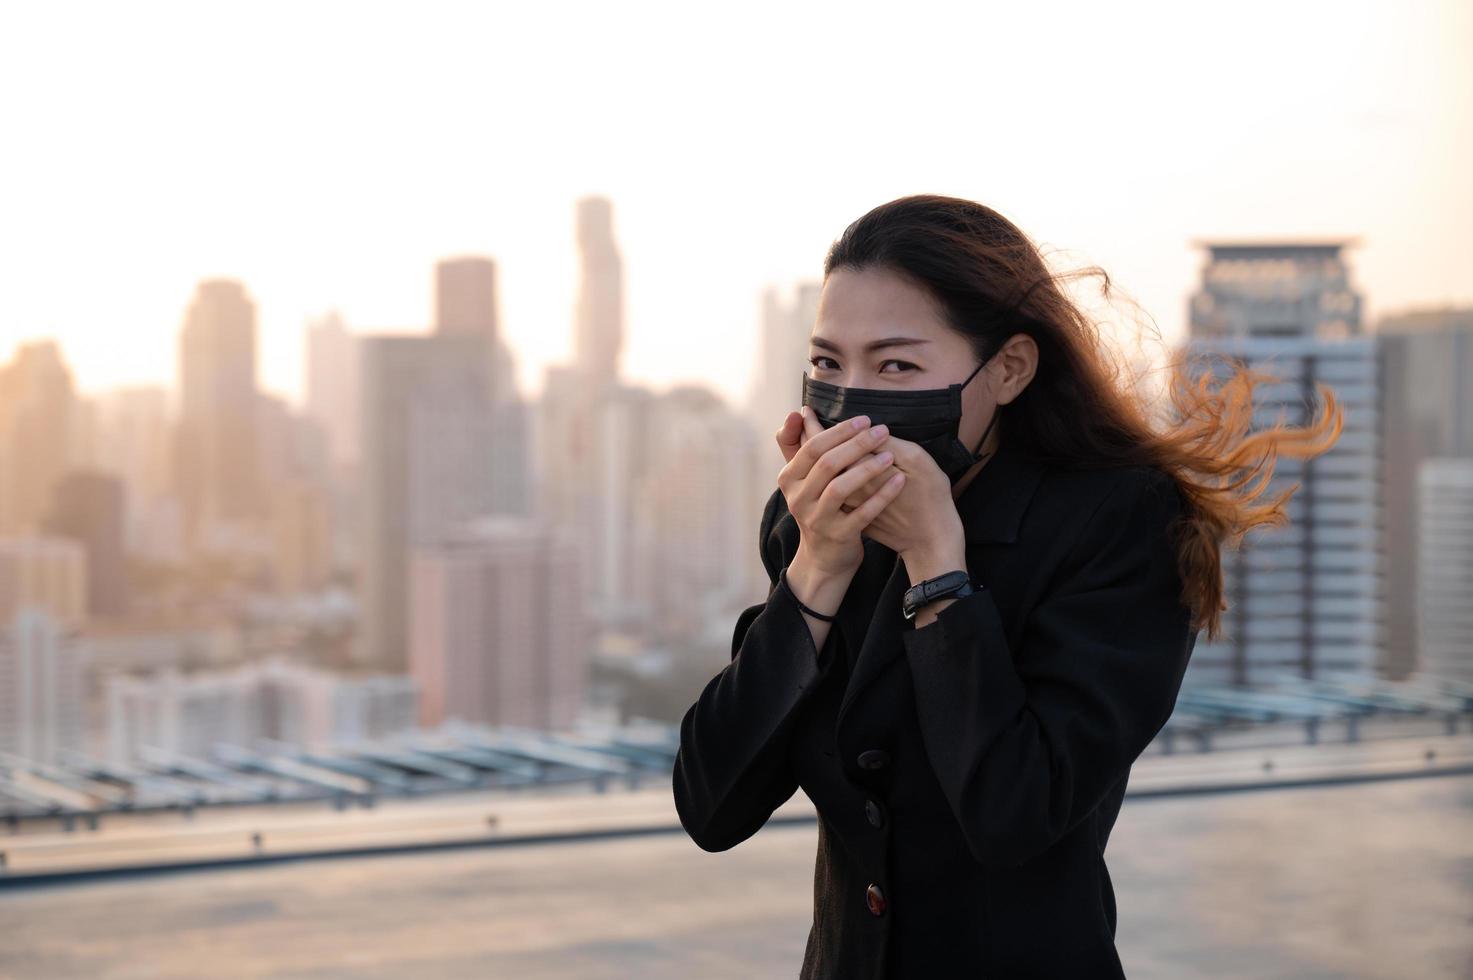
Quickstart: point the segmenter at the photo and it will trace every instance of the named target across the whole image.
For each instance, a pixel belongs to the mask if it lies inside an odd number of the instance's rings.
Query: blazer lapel
[[[865,689],[904,649],[901,632],[915,628],[902,614],[901,599],[911,584],[903,561],[894,551],[866,538],[866,558],[836,616],[836,625],[843,633],[847,650],[857,650],[835,722],[841,728],[847,712]],[[1023,515],[1045,470],[1042,465],[1000,445],[998,452],[986,463],[956,501],[969,556],[973,545],[1010,545],[1016,543]]]

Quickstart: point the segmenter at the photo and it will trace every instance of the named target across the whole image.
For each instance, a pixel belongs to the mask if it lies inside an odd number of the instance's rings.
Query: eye
[[[913,370],[917,369],[915,365],[901,360],[891,359],[881,362],[881,373],[904,373],[903,371],[893,372],[885,372],[883,369],[885,365],[890,364],[902,365],[905,369]],[[822,355],[818,355],[809,359],[809,363],[816,368],[823,370],[829,370],[825,366],[818,363],[820,361],[828,361],[833,364],[832,359]]]

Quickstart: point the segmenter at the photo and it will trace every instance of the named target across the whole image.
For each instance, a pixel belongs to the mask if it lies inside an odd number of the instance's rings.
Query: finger
[[[851,513],[843,517],[839,526],[844,534],[858,534],[881,514],[885,508],[902,491],[906,477],[906,473],[897,470],[877,492]]]
[[[823,432],[824,427],[810,407],[803,405],[800,410],[800,415],[803,425],[803,442]]]
[[[868,456],[831,480],[819,496],[819,503],[827,510],[838,510],[852,496],[863,487],[874,480],[876,476],[892,468],[893,459],[889,451],[881,451]]]
[[[892,474],[888,467],[869,479],[865,484],[849,494],[846,498],[845,505],[849,511],[862,505],[865,501],[882,487]],[[891,464],[895,471],[901,470],[897,461],[892,459]],[[887,441],[887,451],[889,446]]]
[[[797,411],[788,413],[782,425],[775,434],[776,440],[786,463],[791,460],[800,447],[804,428],[804,419]]]
[[[804,406],[805,430],[808,436],[789,465],[793,468],[792,476],[798,479],[806,479],[815,463],[830,449],[848,440],[869,426],[868,416],[857,416],[855,420],[845,420],[825,429],[810,406]],[[857,419],[859,426],[854,424]]]
[[[864,458],[887,448],[885,444],[888,439],[888,428],[882,424],[865,429],[823,453],[809,471],[808,480],[816,485],[816,492],[821,492],[828,483],[852,468]]]

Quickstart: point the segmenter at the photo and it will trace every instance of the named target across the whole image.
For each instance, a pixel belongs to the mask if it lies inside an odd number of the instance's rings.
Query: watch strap
[[[961,598],[978,591],[978,587],[972,584],[968,572],[964,570],[953,570],[918,583],[904,592],[902,603],[902,613],[906,619],[913,619],[919,609],[933,602],[948,598]]]

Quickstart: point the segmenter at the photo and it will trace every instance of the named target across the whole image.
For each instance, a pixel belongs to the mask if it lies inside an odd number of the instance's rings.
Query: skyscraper
[[[328,433],[333,463],[341,467],[355,462],[359,454],[358,390],[360,381],[359,338],[349,330],[339,314],[331,313],[309,322],[307,330],[306,389],[306,412]]]
[[[21,344],[11,364],[0,367],[0,534],[13,534],[38,530],[50,507],[55,484],[74,461],[70,441],[77,401],[70,373],[56,341],[50,339]]]
[[[241,283],[226,278],[201,281],[186,314],[179,342],[180,409],[178,422],[175,483],[182,505],[186,539],[192,547],[200,544],[210,525],[240,523],[260,516],[264,506],[257,484],[258,463],[256,337],[256,309]]]
[[[1417,625],[1419,656],[1416,671],[1421,675],[1454,680],[1473,686],[1473,457],[1434,457],[1423,461],[1417,470],[1418,560],[1415,579],[1418,617]]]
[[[1399,680],[1417,669],[1420,656],[1418,624],[1418,569],[1424,566],[1418,552],[1427,535],[1419,531],[1419,471],[1425,460],[1441,457],[1473,459],[1473,309],[1443,309],[1407,311],[1380,319],[1375,328],[1382,351],[1385,414],[1384,521],[1388,543],[1387,608],[1388,676]]]
[[[59,764],[67,753],[86,749],[84,658],[79,637],[42,606],[26,606],[0,623],[0,751],[42,764]]]
[[[602,390],[618,381],[624,338],[624,300],[623,265],[613,231],[612,202],[606,197],[593,196],[580,199],[576,206],[576,239],[580,265],[575,314],[575,365],[587,384],[595,390]]]
[[[1189,356],[1216,355],[1211,368],[1218,376],[1239,365],[1282,379],[1255,389],[1254,430],[1274,424],[1304,425],[1316,413],[1316,382],[1330,384],[1344,412],[1344,428],[1336,444],[1321,457],[1304,460],[1280,457],[1263,500],[1279,494],[1292,482],[1300,485],[1285,509],[1291,521],[1287,528],[1256,528],[1247,534],[1240,550],[1223,552],[1225,598],[1224,636],[1213,642],[1200,639],[1188,671],[1188,682],[1250,684],[1283,672],[1311,678],[1327,671],[1370,672],[1382,664],[1384,615],[1383,546],[1379,517],[1381,457],[1379,376],[1376,338],[1361,336],[1360,297],[1351,289],[1341,251],[1346,242],[1210,243],[1200,291],[1191,299]]]
[[[407,568],[412,547],[434,541],[463,520],[495,512],[492,442],[493,422],[487,396],[485,338],[475,335],[380,335],[363,337],[360,569],[359,587],[363,617],[358,657],[389,670],[404,670],[407,656]]]
[[[46,523],[47,532],[78,542],[85,552],[87,610],[88,616],[120,616],[126,612],[129,598],[124,545],[125,532],[125,493],[122,478],[94,470],[73,470],[56,483],[52,510]]]
[[[496,264],[491,258],[477,256],[464,256],[440,260],[435,268],[434,331],[439,336],[480,336],[485,342],[488,355],[488,394],[493,404],[517,401],[514,361],[502,337]]]

